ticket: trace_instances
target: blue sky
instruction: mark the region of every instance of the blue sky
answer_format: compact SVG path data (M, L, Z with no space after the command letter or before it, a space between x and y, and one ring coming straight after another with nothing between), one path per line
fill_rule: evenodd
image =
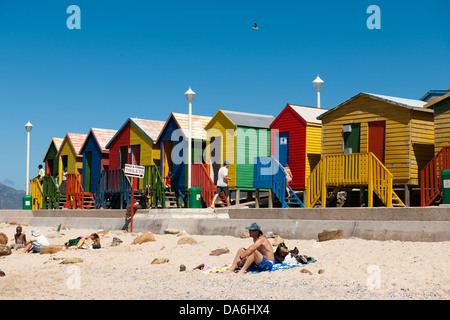
M321 92L322 108L331 108L360 92L369 92L419 100L429 89L449 89L450 59L450 3L444 0L416 1L347 0L339 1L236 1L194 0L188 1L18 0L0 0L0 105L2 112L0 131L2 155L0 159L0 182L18 189L25 190L26 174L26 132L24 126L29 120L34 126L31 135L30 177L35 176L52 137L64 137L67 132L88 133L91 128L119 129L129 116L165 121L171 112L188 113L188 108L184 93L190 85L197 94L193 103L193 114L212 116L220 109L276 115L289 103L316 106L316 94L312 82L318 74L325 82ZM66 12L69 5L77 5L81 10L81 30L68 30L66 22L71 15ZM377 5L381 10L381 29L368 30L366 22L371 15L365 12L370 5ZM251 30L256 21L260 29Z

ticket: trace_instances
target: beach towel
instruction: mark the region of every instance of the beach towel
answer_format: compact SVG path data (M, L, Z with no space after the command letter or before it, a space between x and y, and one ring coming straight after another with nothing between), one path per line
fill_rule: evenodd
M308 264L316 262L316 260L315 259L311 257L306 263L299 263L295 264L291 263L278 263L274 264L272 270L267 271L268 272L272 272L282 270L298 267L302 267ZM226 271L230 268L231 264L226 264L228 265L220 266L206 266L202 269L204 274L218 273L222 273ZM255 274L260 273L260 271L248 271L245 273L250 273ZM266 271L262 271L262 272L266 272ZM238 270L234 271L237 272Z

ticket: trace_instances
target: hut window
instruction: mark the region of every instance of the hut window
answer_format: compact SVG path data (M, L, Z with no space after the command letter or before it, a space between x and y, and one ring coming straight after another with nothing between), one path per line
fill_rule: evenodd
M352 124L347 124L343 126L343 149L344 153L359 153L360 151L360 123L350 123Z

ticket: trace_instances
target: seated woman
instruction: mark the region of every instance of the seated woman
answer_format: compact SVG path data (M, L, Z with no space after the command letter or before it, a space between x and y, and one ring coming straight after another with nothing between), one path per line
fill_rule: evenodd
M40 233L39 229L36 228L32 230L31 235L31 240L27 242L24 251L24 253L39 253L41 250L43 248L50 245L46 237Z

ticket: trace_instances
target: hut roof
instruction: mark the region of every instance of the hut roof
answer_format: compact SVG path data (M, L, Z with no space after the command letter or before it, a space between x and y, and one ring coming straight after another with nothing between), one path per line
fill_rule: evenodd
M61 145L68 141L73 149L76 155L79 155L82 147L84 143L87 136L87 134L67 133ZM58 151L57 157L59 155L61 151L61 147Z
M150 120L134 118L130 118L131 121L148 137L155 143L161 131L165 124L165 122L164 121L154 120Z
M275 117L271 115L266 115L256 114L241 112L233 111L221 110L235 125L240 126L260 128L264 128L269 129L270 125L273 121Z
M318 120L322 120L324 116L334 111L356 99L362 96L368 97L374 99L395 105L406 108L426 112L432 112L432 110L428 110L423 108L426 102L419 100L408 99L388 96L361 92L351 98L347 100L335 107L329 110L317 117Z
M431 109L433 109L435 105L442 101L450 98L450 93L448 93L438 98L433 100L425 105L424 108Z
M106 152L108 151L106 147L106 146L115 134L116 134L117 130L103 129L95 128L91 128L90 132L88 133L92 133L93 136L97 143L101 149L102 152ZM83 150L87 141L87 136L84 142L82 148L81 146L80 152Z
M145 135L153 142L156 142L156 140L165 123L164 121L154 120L150 120L134 118L128 118L122 126L112 137L105 146L106 149L109 149L110 144L122 130L129 122L133 124Z
M45 162L45 160L47 157L50 150L51 145L54 144L57 151L56 150L57 154L61 146L64 139L62 138L57 138L53 137L45 154L43 162Z
M206 132L204 129L206 125L213 117L202 116L196 115L191 115L191 139L206 140ZM170 119L173 117L176 122L178 126L182 131L182 134L186 137L188 136L189 122L189 115L187 114L175 113L171 113L169 117L165 123L164 126L161 130L157 140L159 140Z
M325 109L322 109L314 107L296 105L292 104L289 104L294 111L300 116L308 123L314 123L321 124L321 121L317 119L317 117L329 110Z

